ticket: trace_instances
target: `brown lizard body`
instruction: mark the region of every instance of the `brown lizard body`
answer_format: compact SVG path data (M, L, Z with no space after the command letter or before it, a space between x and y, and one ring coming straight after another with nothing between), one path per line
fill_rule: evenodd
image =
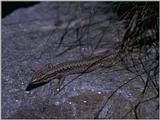
M78 74L83 73L90 72L99 68L106 67L110 67L108 66L113 65L114 59L113 60L113 55L107 56L101 55L97 55L99 56L96 56L88 58L76 60L73 60L66 62L55 65L53 65L50 63L40 68L35 72L34 72L30 83L31 85L35 84L44 83L48 82L54 79L58 79L59 81L57 87L56 85L56 89L59 89L61 85L62 85L65 78L65 76L71 75L74 74Z

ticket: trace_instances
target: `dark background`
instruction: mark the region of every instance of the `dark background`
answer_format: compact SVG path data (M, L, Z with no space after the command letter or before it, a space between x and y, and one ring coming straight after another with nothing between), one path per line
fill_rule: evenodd
M29 7L39 3L41 2L9 2L5 1L7 2L3 1L2 4L2 18L3 18L11 13L15 10L19 8L25 7Z

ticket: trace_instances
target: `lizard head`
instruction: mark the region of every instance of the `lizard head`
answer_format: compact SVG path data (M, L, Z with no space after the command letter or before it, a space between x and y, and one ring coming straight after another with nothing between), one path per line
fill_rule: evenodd
M48 72L53 69L53 65L50 63L48 64L47 64L39 68L34 72L31 80L29 84L33 84L31 85L36 84L45 83L49 81L46 76L47 72Z

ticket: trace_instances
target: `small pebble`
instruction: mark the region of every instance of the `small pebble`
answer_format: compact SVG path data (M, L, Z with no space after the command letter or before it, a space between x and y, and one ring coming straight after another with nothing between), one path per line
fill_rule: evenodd
M91 89L92 92L94 92L94 89Z
M29 92L30 91L26 91L27 95Z
M23 31L26 32L28 30L24 28Z
M57 105L57 107L60 103L58 100L56 103L55 101L55 105Z
M85 103L88 101L83 101Z

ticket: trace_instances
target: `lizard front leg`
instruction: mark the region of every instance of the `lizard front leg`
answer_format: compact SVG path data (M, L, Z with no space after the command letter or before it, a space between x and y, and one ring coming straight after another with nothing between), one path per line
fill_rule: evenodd
M55 92L59 91L65 79L64 75L60 75L59 74L58 79L59 80L56 86L54 86L54 92Z

